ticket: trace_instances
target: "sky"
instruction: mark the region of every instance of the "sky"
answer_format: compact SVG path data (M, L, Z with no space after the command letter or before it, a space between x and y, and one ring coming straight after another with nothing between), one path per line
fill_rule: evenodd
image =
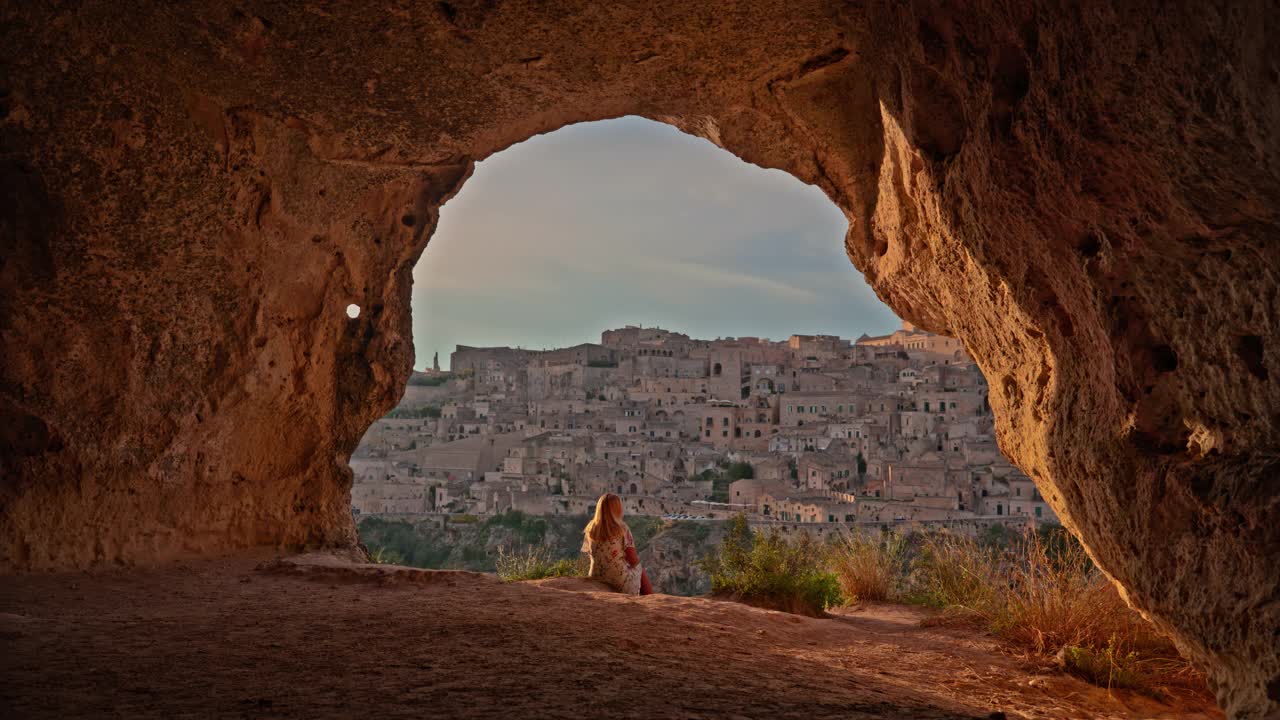
M600 341L600 331L627 325L659 326L698 338L753 336L782 340L793 334L832 334L850 338L890 332L900 324L894 313L879 301L844 253L845 217L820 191L785 173L752 166L708 142L656 122L630 117L570 126L517 144L480 162L459 193L442 208L439 226L415 269L412 308L417 368L429 368L436 351L445 370L456 345L550 348Z

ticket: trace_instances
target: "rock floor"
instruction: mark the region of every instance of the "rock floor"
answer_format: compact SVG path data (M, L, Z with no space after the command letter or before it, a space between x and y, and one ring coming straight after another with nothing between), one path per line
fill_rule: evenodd
M888 605L841 611L829 619L810 619L715 600L664 596L637 598L588 591L580 581L503 584L485 575L352 566L328 555L280 563L247 558L187 562L155 569L9 577L0 579L0 715L7 717L509 717L532 718L984 718L999 712L1010 718L1153 717L1221 717L1214 708L1169 707L1145 696L1097 688L1002 651L997 643L968 629L920 626L921 610Z

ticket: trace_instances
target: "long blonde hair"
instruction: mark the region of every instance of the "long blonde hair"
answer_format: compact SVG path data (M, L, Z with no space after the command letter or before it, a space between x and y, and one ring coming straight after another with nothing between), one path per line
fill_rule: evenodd
M599 498L593 519L588 523L583 534L593 543L602 543L624 534L626 525L622 522L623 506L620 497L612 493L606 493Z

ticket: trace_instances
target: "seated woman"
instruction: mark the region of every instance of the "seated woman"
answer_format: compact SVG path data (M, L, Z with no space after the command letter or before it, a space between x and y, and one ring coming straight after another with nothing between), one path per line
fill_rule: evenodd
M591 554L589 577L603 582L620 593L651 595L653 591L646 573L640 565L631 532L623 520L623 507L620 497L611 493L605 493L598 501L594 517L584 531L583 551Z

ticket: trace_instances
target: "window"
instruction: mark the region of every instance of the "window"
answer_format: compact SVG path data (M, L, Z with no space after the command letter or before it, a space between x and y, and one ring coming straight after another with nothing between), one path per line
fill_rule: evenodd
M924 409L927 413L930 409L930 405L929 401L925 401L923 405Z
M722 437L728 438L728 432L729 431L726 430L722 431Z
M726 427L729 425L729 421L728 417L724 417L723 419L722 417L722 426Z
M1021 488L1019 487L1020 488L1015 488L1015 492L1017 496L1021 496Z
M837 408L837 412L842 414L844 411L844 406L842 405L838 405Z
M1042 517L1042 509L1040 506L1036 506L1035 509L1035 515L1037 518Z

